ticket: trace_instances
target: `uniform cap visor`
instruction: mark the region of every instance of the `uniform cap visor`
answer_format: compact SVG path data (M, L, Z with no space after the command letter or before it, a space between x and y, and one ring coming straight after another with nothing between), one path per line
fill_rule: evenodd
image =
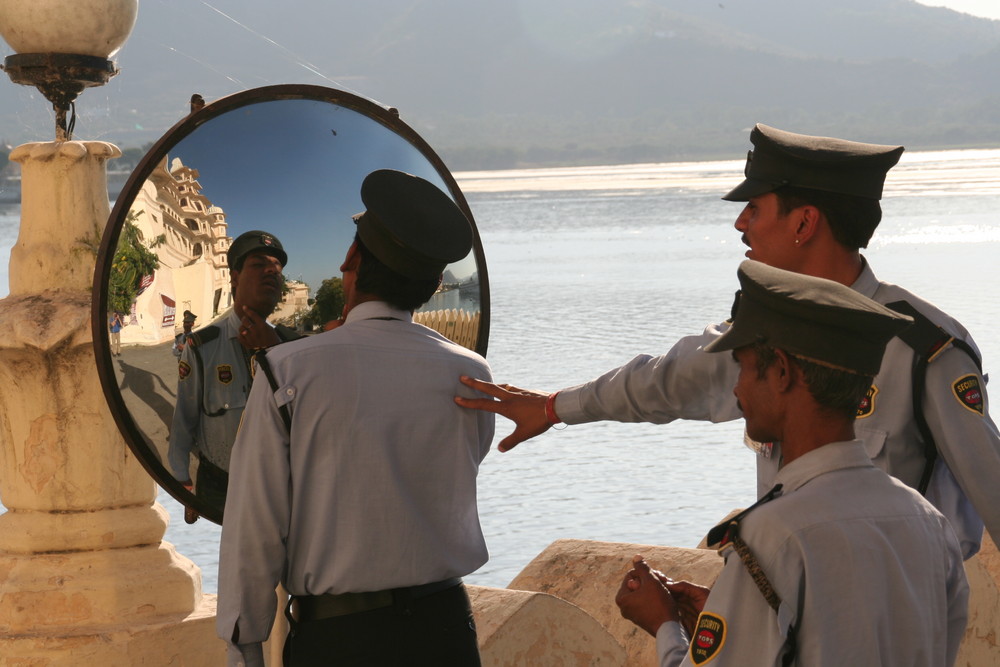
M747 202L752 198L775 190L782 185L759 180L747 178L740 184L734 188L721 199L736 202Z

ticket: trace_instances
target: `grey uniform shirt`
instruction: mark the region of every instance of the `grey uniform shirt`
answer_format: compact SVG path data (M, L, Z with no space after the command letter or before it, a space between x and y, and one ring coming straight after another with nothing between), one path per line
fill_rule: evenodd
M271 628L276 607L274 589L279 580L293 596L373 591L433 582L470 573L486 562L488 555L477 511L476 476L494 436L494 415L460 408L453 401L454 395L476 395L457 381L460 375L490 378L490 369L484 358L411 321L411 315L380 302L366 302L352 309L345 324L335 330L285 344L266 353L279 389L273 392L263 373L258 371L233 452L220 553L218 634L229 642L238 626L240 646L230 646L231 664L254 663ZM279 404L289 407L292 423L290 436L278 412Z
M969 591L958 543L948 521L916 492L874 467L860 441L827 444L782 467L774 481L783 485L781 496L750 511L740 524L740 533L782 602L776 613L767 603L732 546L722 548L726 563L710 594L698 623L711 629L706 635L696 629L691 645L713 654L711 665L781 665L790 627L795 627L796 648L794 664L808 666L939 667L953 664L965 629ZM693 664L687 639L676 623L664 623L656 635L661 665Z
M190 456L194 452L199 452L212 463L228 471L230 451L237 432L251 384L251 378L242 347L237 338L241 320L231 308L211 324L220 329L218 337L199 345L189 342L185 347L180 357L177 401L171 427L168 455L172 474L180 481L189 479Z
M995 542L1000 540L1000 433L989 415L985 383L971 358L958 348L949 347L927 367L924 413L941 455L927 497L952 522L967 559L979 550L984 522ZM702 335L683 338L663 356L642 355L591 382L559 392L554 406L559 418L571 424L602 420L665 423L678 419L725 421L741 418L733 392L740 368L728 354L708 354L701 348L729 328L727 323L708 327ZM889 343L869 401L855 423L856 435L863 439L874 464L913 488L918 485L925 461L922 441L914 419L912 401L913 350L898 338ZM953 336L975 346L969 333L953 318L897 286L879 282L867 263L852 288L882 304L905 300ZM780 461L780 444L775 444L770 457L758 456L758 494L766 492L773 484ZM978 392L978 408L968 403L970 392Z

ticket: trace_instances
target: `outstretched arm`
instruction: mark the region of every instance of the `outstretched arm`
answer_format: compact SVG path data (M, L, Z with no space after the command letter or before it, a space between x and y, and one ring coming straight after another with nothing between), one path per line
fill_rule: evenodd
M558 421L553 412L552 419L548 417L546 405L553 394L518 388L510 385L486 382L463 375L460 380L464 384L491 397L482 399L455 397L455 402L461 407L488 411L503 416L515 423L515 430L500 442L498 447L501 452L508 451L524 441L543 433ZM552 411L551 404L547 410Z

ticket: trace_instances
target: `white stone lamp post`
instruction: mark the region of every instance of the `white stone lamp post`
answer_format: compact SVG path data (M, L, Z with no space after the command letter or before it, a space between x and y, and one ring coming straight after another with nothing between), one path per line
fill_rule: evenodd
M15 83L36 85L55 107L56 141L21 145L9 155L22 168L22 215L17 243L10 254L10 296L0 301L0 500L8 510L0 516L0 665L217 665L223 663L224 645L214 637L214 597L202 596L199 569L162 540L168 515L155 501L156 487L126 446L106 406L97 372L91 329L91 290L97 246L110 212L106 183L106 161L121 154L118 148L106 142L72 141L74 99L84 88L104 83L118 71L108 58L122 46L136 19L138 0L0 0L0 34L18 54L7 57L3 67Z
M110 59L124 43L135 24L138 0L0 0L0 34L17 53L6 58L3 67L14 83L35 86L53 105L56 117L56 140L72 139L72 119L68 125L66 116L80 92L87 87L102 85L119 72Z

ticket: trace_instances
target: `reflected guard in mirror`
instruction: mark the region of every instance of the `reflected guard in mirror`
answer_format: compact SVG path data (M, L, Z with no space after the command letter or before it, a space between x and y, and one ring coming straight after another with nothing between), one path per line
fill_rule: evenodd
M489 293L486 266L480 238L466 200L441 159L394 111L343 91L318 86L284 85L256 89L226 97L191 113L156 142L131 175L115 203L100 248L94 282L92 324L99 375L112 413L133 452L159 485L195 514L222 523L229 452L250 385L252 348L262 343L241 337L241 306L250 305L258 336L283 340L322 333L324 324L339 317L343 302L339 267L356 233L352 216L364 210L359 191L365 176L376 169L393 169L421 176L449 195L471 221L474 238L472 253L446 268L440 290L413 318L485 356L489 329Z

